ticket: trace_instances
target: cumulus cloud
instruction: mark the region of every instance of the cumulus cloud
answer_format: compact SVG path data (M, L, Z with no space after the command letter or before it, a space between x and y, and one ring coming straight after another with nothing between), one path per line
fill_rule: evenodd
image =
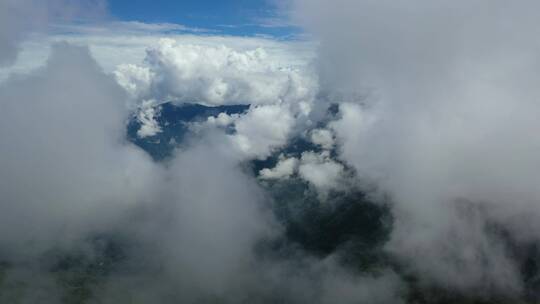
M121 66L115 73L121 84L140 98L152 98L180 103L199 103L209 105L244 104L272 104L294 100L310 100L314 83L312 79L302 71L290 66L284 66L276 58L271 56L262 48L244 51L238 51L224 45L213 46L197 45L179 43L173 39L161 39L157 46L153 46L148 49L145 61L147 67L139 67L131 65Z
M311 131L311 136L310 138L313 143L320 146L322 148L328 150L332 149L334 146L334 140L332 132L328 130L324 129L316 129Z
M239 114L235 114L229 115L226 113L220 113L216 116L212 116L207 119L207 123L211 125L214 125L220 127L225 127L229 126L235 122L240 116Z
M137 135L139 138L143 138L155 135L162 132L161 127L156 119L158 116L159 118L161 108L159 106L155 107L155 102L151 100L144 102L140 109L137 113L137 120L141 125L138 131L137 130Z
M197 29L193 29L177 24L159 24L135 22L95 22L69 23L62 19L49 25L50 30L44 35L30 35L20 46L21 51L17 57L18 58L10 67L0 67L0 80L5 79L11 72L26 73L39 66L43 66L50 52L50 45L59 42L67 41L74 45L88 46L93 56L108 74L123 69L118 66L148 70L148 66L144 62L148 48L158 46L160 40L164 38L174 39L177 43L213 47L225 46L239 52L243 52L260 48L264 49L268 56L279 62L281 66L300 68L304 66L314 58L314 42L302 40L279 41L268 37L251 37L223 36L213 32L202 35L194 34ZM126 77L136 75L137 71L123 72ZM92 12L91 7L79 10L85 12ZM121 86L126 87L127 82L123 82ZM146 90L143 85L140 93Z
M125 141L125 123L129 113L124 102L128 97L110 76L103 74L86 49L63 44L55 46L46 67L35 72L31 76L8 79L0 88L0 109L8 116L0 124L0 139L4 144L0 149L1 197L0 204L2 261L27 263L37 261L52 250L85 247L87 240L95 235L126 235L127 241L145 245L133 251L126 247L129 262L146 260L144 270L126 278L119 274L108 277L112 285L139 280L148 281L155 271L166 265L152 277L161 283L164 291L150 284L142 293L164 301L171 293L178 299L189 301L207 297L229 298L240 297L239 290L247 285L248 274L253 271L254 247L258 240L279 230L273 228L272 219L262 204L266 199L255 180L240 169L238 156L227 146L228 142L225 132L210 132L186 150L178 153L167 168L154 162L141 150ZM56 298L54 292L62 292L62 286L57 286L55 274L38 269L39 276L22 278L15 273L28 270L23 266L11 266L14 272L8 272L7 283L21 280L31 288L27 291L29 302L42 291L53 304ZM38 287L41 276L54 287L47 292ZM105 290L96 290L104 302L115 298ZM150 119L154 112L146 110L144 119ZM145 210L142 216L136 216L139 211Z
M537 244L540 193L537 189L540 137L530 130L539 129L538 44L535 33L539 5L531 0L511 2L479 0L444 3L422 0L412 2L339 0L335 2L296 0L292 15L321 39L317 77L306 64L297 65L274 49L285 46L268 40L194 36L147 37L143 34L186 29L175 25L122 24L115 30L134 37L121 40L138 49L132 53L117 50L116 35L103 34L103 28L74 28L88 36L68 38L77 43L100 42L102 47L88 49L61 44L55 45L45 66L22 75L13 75L0 84L0 194L0 259L11 261L6 287L25 279L35 291L23 299L30 303L46 294L53 302L62 297L55 277L35 264L54 249L86 248L88 239L98 234L121 238L134 247L126 246L120 269L101 277L103 283L93 287L96 301L115 303L134 299L140 302L224 302L353 303L399 303L404 293L401 275L414 277L416 284L476 295L519 295L525 288L515 246ZM334 190L348 193L350 185L359 181L372 191L357 200L384 198L391 203L392 233L384 249L392 262L383 270L365 273L362 267L343 267L360 255L348 243L321 258L289 244L290 228L281 226L270 209L272 198L259 180L283 181L284 187L312 185L323 197ZM158 102L216 105L251 104L247 113L230 115L223 112L198 123L197 132L165 163L157 163L126 140L126 123L133 108L141 127L137 135L142 138L160 133ZM17 47L28 32L42 28L49 16L38 4L0 0L1 47L4 65L14 60ZM315 151L283 152L274 168L260 169L258 179L245 170L245 161L273 157L300 133L311 147L288 147ZM89 54L103 55L113 48L117 57L141 60L119 66L108 76ZM2 14L16 8L26 17L36 12L38 26ZM340 106L332 122L317 120L335 102Z
M103 74L86 49L62 44L54 47L47 66L27 76L11 78L0 85L0 110L7 115L0 123L0 140L4 143L0 148L0 189L2 193L0 204L2 261L10 263L1 288L21 283L28 287L21 296L13 295L17 301L45 296L51 304L61 297L62 286L57 285L57 275L37 265L35 269L24 265L37 263L53 250L80 248L96 235L126 235L127 240L145 245L136 251L125 248L130 263L142 259L146 261L141 271L125 278L121 274L109 276L111 286L138 281L159 280L162 290L149 283L142 295L164 300L172 294L178 299L190 301L206 297L235 298L248 283L248 274L253 271L254 247L258 240L279 230L273 227L272 219L262 204L266 199L255 180L240 169L238 156L228 146L226 134L222 132L211 132L187 150L180 152L167 168L154 162L141 150L125 141L125 123L129 113L123 101L128 97L110 76ZM106 278L102 278L103 288L94 292L106 302L115 297L106 293ZM39 274L31 277L21 275L29 271ZM127 290L133 294L141 288Z
M344 166L331 159L329 153L326 151L319 154L312 152L303 152L298 170L301 177L316 187L323 194L332 189L340 188L340 180L343 176Z
M126 125L131 109L125 106L130 94L122 89L111 75L107 75L91 57L88 49L64 44L56 44L45 66L24 75L14 75L0 84L0 110L5 116L0 122L0 193L0 238L2 277L0 288L10 291L1 293L0 298L31 303L45 298L46 303L65 301L76 288L76 296L87 292L93 295L89 302L112 303L129 301L170 303L175 302L224 301L233 303L251 301L272 302L280 299L298 303L352 303L368 298L384 302L396 296L385 292L383 287L397 284L393 274L360 277L348 271L337 262L310 258L301 252L282 258L264 257L266 244L283 233L283 229L275 220L268 207L270 198L254 177L245 171L242 163L248 158L269 155L275 148L285 144L294 125L293 113L287 104L258 105L242 116L217 116L216 121L235 122L235 134L218 128L205 129L166 164L154 162L149 156L126 140ZM157 131L156 118L158 114L150 102L137 118L144 123L143 136ZM119 238L123 243L107 250L119 250L102 257L95 244L114 242ZM18 295L11 291L13 286L22 286ZM119 258L111 267L107 259ZM85 259L98 262L88 266ZM71 279L79 285L73 288ZM366 287L357 290L356 284Z
M144 93L150 90L151 82L155 75L148 67L141 67L134 64L124 64L119 66L114 72L117 82L129 93L132 98L138 98L136 97L146 94Z
M208 125L223 127L233 124L235 132L229 136L232 145L247 158L267 158L275 149L284 145L296 129L309 122L314 97L317 91L316 76L310 73L306 63L294 64L282 55L267 52L264 47L251 49L208 43L189 44L177 39L167 38L148 48L143 65L128 64L119 66L114 73L119 84L125 88L132 98L132 107L147 100L170 101L177 104L188 103L196 103L211 106L250 104L250 110L244 115L229 116L224 113L208 119Z
M509 230L510 238L535 240L539 236L529 232L538 217L540 195L535 184L539 177L537 168L540 138L532 130L538 129L539 91L534 83L538 81L538 3L534 1L466 1L440 2L418 0L410 2L345 0L334 2L297 0L293 15L321 38L320 62L321 96L329 97L340 96L334 102L348 101L340 106L341 119L333 124L341 149L341 157L355 168L364 181L375 182L380 190L393 197L396 222L389 248L398 256L407 260L421 275L432 278L441 285L460 290L506 290L510 294L520 289L515 262L509 257L502 236L485 227L495 223ZM459 212L460 201L470 206L479 206L478 216L468 217ZM517 224L514 219L526 216L529 220Z
M235 125L236 133L230 136L231 142L236 146L238 150L249 158L265 158L269 156L273 150L286 144L295 123L295 121L289 108L285 106L275 105L265 105L252 108L247 114L239 118Z
M291 177L295 173L298 163L298 159L294 158L287 158L280 154L280 158L278 162L275 167L271 169L267 168L262 169L259 173L259 177L262 179L272 180L273 179L283 179Z

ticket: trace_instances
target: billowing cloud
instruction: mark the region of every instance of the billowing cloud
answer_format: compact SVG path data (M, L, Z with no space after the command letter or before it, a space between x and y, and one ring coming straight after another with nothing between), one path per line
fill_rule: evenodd
M259 173L260 178L269 180L276 179L285 179L291 177L295 172L298 165L298 159L294 158L295 157L289 158L285 158L282 154L279 160L275 167L270 169L271 168L266 168L262 169Z
M50 44L66 41L76 45L89 47L92 55L107 73L119 71L131 81L139 78L138 73L150 70L144 62L148 48L156 48L162 38L174 39L178 44L217 47L225 46L239 52L244 52L262 48L273 61L284 67L302 67L314 58L314 43L310 41L298 41L294 40L282 41L261 37L251 37L223 36L215 32L208 32L203 35L196 35L197 29L193 29L177 24L158 24L135 22L123 22L113 21L73 23L66 23L64 18L49 25L50 30L44 35L42 30L37 32L42 35L29 35L25 41L20 44L20 52L15 62L10 67L0 67L0 80L5 79L11 72L26 73L39 66L43 66L50 52ZM139 87L139 94L148 89L143 87ZM91 8L79 9L85 12L92 12ZM121 71L125 67L134 70L127 72ZM121 86L125 87L128 83L124 81ZM151 83L143 77L144 83Z
M0 122L0 210L2 278L0 300L30 303L43 299L49 304L74 299L110 303L130 301L167 303L174 302L222 301L234 303L249 301L273 302L281 299L293 303L353 303L366 298L381 303L394 299L396 294L386 292L387 286L400 285L393 272L359 277L346 269L332 255L325 260L311 257L299 250L289 257L273 257L272 245L283 233L283 227L277 223L269 207L271 198L242 165L248 159L270 155L275 148L284 146L295 125L294 102L256 105L243 115L218 115L213 121L224 121L217 126L234 124L234 134L219 128L204 128L166 163L157 163L126 139L126 123L132 113L126 105L130 95L93 60L88 49L65 44L56 44L45 66L24 75L13 75L0 84L0 110L5 116ZM144 123L141 136L157 132L155 103L149 102L136 118Z
M149 101L160 102L169 101L176 104L195 103L210 106L248 104L252 106L246 114L233 117L222 114L208 120L209 125L222 126L234 124L234 133L229 136L232 145L247 158L266 158L276 149L284 145L298 126L308 122L314 97L317 92L316 76L310 74L306 62L302 65L291 64L290 60L267 52L264 48L240 49L223 45L187 44L182 41L168 38L160 40L157 45L149 47L143 65L128 64L119 66L114 74L119 84L125 88L132 98L132 105L140 105ZM142 124L146 128L141 130L145 135L147 130L154 132L156 126L149 124ZM138 116L148 119L148 113L143 109Z
M287 66L281 65L279 61L272 57L262 48L245 51L238 51L223 45L219 46L211 46L183 44L171 39L163 39L155 46L149 48L145 60L147 67L127 66L120 66L116 73L119 82L139 98L151 98L182 103L199 103L209 105L244 104L271 104L285 102L292 100L309 100L313 92L314 81L300 70Z
M268 157L273 150L286 144L295 122L289 108L285 106L275 105L265 105L252 108L247 114L239 118L235 125L236 133L230 136L231 141L237 146L240 151L249 157L260 158Z
M322 102L342 102L340 109L342 119L332 124L341 145L341 156L368 183L375 183L380 190L391 197L395 204L393 211L396 218L392 239L388 248L425 278L453 289L475 293L517 293L521 287L518 265L510 256L507 240L536 240L539 236L534 232L539 212L540 193L537 186L540 137L533 130L538 129L540 91L535 84L538 80L538 3L534 1L464 1L442 2L421 0L409 2L383 1L344 1L331 2L298 0L294 14L321 39L320 61Z
M137 120L141 126L139 130L137 131L137 135L139 138L143 138L151 136L155 136L157 134L162 132L162 128L157 121L156 118L159 117L161 108L158 106L156 107L152 101L144 102L140 109L137 113Z
M328 130L324 129L316 129L311 131L311 136L310 138L313 143L320 146L322 148L328 150L332 149L334 146L334 140L332 132Z
M87 49L63 43L52 46L50 57L41 68L7 76L0 84L0 275L1 301L63 301L70 289L83 290L100 303L136 302L147 303L195 302L380 303L415 302L416 291L434 290L489 299L497 297L516 299L535 287L535 278L525 282L523 261L537 259L540 192L537 186L540 149L540 136L532 131L539 129L538 48L536 33L539 5L531 0L512 2L479 0L442 3L424 0L403 3L387 0L294 1L292 15L321 40L316 74L303 58L290 55L291 42L277 42L270 39L169 34L169 31L196 31L173 24L116 23L110 32L104 26L62 25L79 34L44 38L44 46L57 39L92 45ZM141 126L137 134L141 141L167 131L160 123L160 103L169 101L175 104L197 103L209 106L249 105L244 112L222 113L186 124L191 132L166 161L157 162L126 139L126 125L130 119ZM22 40L31 32L44 30L48 18L78 15L79 5L65 11L58 6L72 1L0 1L0 48L3 65L12 63ZM64 286L73 281L82 282L80 287Z
M129 113L124 102L128 97L110 76L103 74L86 49L61 44L54 47L46 67L24 77L11 78L0 85L0 109L6 116L0 123L0 140L4 143L0 148L0 189L2 193L0 204L2 261L10 265L3 278L6 288L12 284L22 284L28 288L14 299L30 302L41 295L53 303L62 297L63 287L58 285L55 272L27 266L57 250L89 251L88 256L92 256L91 240L100 235L111 237L129 235L126 240L148 246L127 253L130 262L140 258L147 261L142 273L134 273L128 280L149 280L152 269L166 265L165 270L158 273L163 286L171 285L163 295L153 295L155 300L179 289L173 285L180 284L182 293L175 297L188 301L203 297L231 297L234 289L247 283L242 278L252 272L253 248L258 240L274 231L271 218L262 205L265 198L255 181L238 167L238 157L225 148L228 141L225 133L213 132L198 144L178 154L168 168L154 162L141 150L125 140L125 123ZM124 281L120 274L110 277L111 285ZM155 291L152 284L144 290L148 296ZM29 271L37 272L35 276L23 275ZM150 210L137 217L139 210ZM114 299L102 294L104 301ZM47 292L39 286L49 286ZM106 290L96 290L97 296Z
M331 159L329 153L326 151L319 154L312 152L303 152L301 158L299 168L299 173L301 177L316 187L320 192L325 193L330 190L339 188L344 174L344 166Z
M3 143L0 148L0 170L2 245L13 249L32 241L34 250L46 250L52 244L76 240L84 234L101 229L109 225L122 209L147 198L159 170L150 160L146 154L125 141L125 124L128 114L123 102L127 96L112 78L103 74L86 49L61 44L56 45L46 67L27 77L13 77L0 85L0 109L5 116L0 122L0 139ZM23 252L31 253L30 248L23 247Z

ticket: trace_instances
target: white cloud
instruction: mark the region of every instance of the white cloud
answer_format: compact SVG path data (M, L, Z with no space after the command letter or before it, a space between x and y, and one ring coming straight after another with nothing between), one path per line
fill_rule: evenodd
M324 149L329 150L333 148L334 144L334 140L332 132L328 130L324 129L316 129L311 131L311 140L314 144L318 145Z
M155 135L162 132L161 127L156 119L160 114L161 107L155 105L155 102L151 101L146 101L137 112L137 120L141 125L138 131L137 130L137 135L139 138L143 138Z
M18 262L38 264L43 254L52 250L85 248L87 240L101 234L126 233L139 245L135 251L125 247L129 258L142 257L146 264L161 270L134 274L126 279L159 281L164 289L167 284L174 285L173 292L182 291L177 297L186 301L217 293L223 298L234 297L236 289L245 289L255 268L253 248L257 240L274 232L271 216L263 211L259 204L265 198L255 179L243 172L238 164L238 157L227 149L220 149L228 142L225 132L210 133L183 151L179 151L167 166L153 162L150 157L125 139L125 122L129 113L124 102L128 97L110 76L103 74L86 49L62 44L53 47L52 54L45 68L37 70L25 77L12 78L0 84L0 111L6 115L0 122L0 194L0 247L2 251L2 261L17 262L12 268L18 269ZM48 271L40 269L35 276L24 278L25 286L34 286L41 275L56 282ZM154 300L163 297L152 293L159 289L166 297L171 294L150 284L141 289ZM112 273L101 281L102 285L125 280L122 274ZM56 285L52 284L43 297L53 299ZM19 298L30 297L41 290L25 290ZM93 296L108 300L102 289ZM2 278L7 281L15 279L7 275Z
M320 154L313 152L303 152L300 160L300 164L298 170L300 176L307 181L316 187L318 191L323 194L332 189L338 189L340 186L340 181L343 177L344 166L330 159L329 153L325 151Z
M213 129L203 134L184 150L178 150L167 165L155 163L142 151L126 141L125 124L131 109L125 107L129 96L104 70L110 72L114 62L134 63L145 46L158 38L151 37L102 35L92 28L86 36L58 36L47 39L45 44L56 39L91 45L90 49L100 60L102 67L92 59L88 49L60 43L52 47L50 57L41 68L31 71L29 65L22 68L27 74L9 78L0 83L0 112L4 115L0 122L0 244L3 259L22 261L9 266L16 268L23 264L40 264L43 252L51 253L53 249L83 247L96 235L121 235L138 246L123 248L127 265L136 262L133 271L108 273L92 296L99 302L119 302L117 298L146 303L174 301L199 302L206 299L237 303L255 299L275 299L275 292L283 299L293 298L296 302L353 303L366 298L384 303L394 298L394 294L384 292L384 288L395 285L396 280L393 275L361 279L336 264L296 255L302 265L276 273L274 262L257 260L256 245L281 230L261 205L268 199L254 178L243 171L239 163L247 157L263 157L285 143L297 124L295 119L304 119L310 111L312 82L288 70L274 69L262 61L258 51L235 51L214 45L217 40L245 46L264 41L223 37L203 38L213 46L192 48L211 54L224 50L234 64L230 71L239 73L245 68L250 76L266 69L280 77L286 74L288 88L274 101L256 77L249 85L252 89L237 94L260 94L261 105L254 106L243 116L219 115L214 122L223 125L235 120L236 135ZM322 187L333 183L327 180L338 173L326 154L316 155L304 154L304 177ZM128 66L123 69L134 75L118 79L133 96L145 90L137 87L149 78L158 77L141 68ZM158 114L153 108L143 107L139 117L144 126L139 135L148 136L159 131L155 119ZM54 287L47 284L46 292L29 290L22 302L35 302L35 296L55 302ZM41 275L47 276L46 282L56 282L58 273L52 274L41 268L26 279L31 287L41 282ZM196 61L195 71L207 82L211 78L203 72L224 72ZM139 24L131 25L139 31L155 31ZM41 52L40 43L33 41L36 50ZM230 102L226 99L214 99L209 101ZM132 288L118 289L123 283ZM250 75L251 63L256 71ZM234 83L246 81L234 78ZM158 25L159 30L170 27ZM269 45L283 45L265 41Z
M540 217L540 193L536 184L540 177L537 167L540 144L539 128L540 100L538 64L540 44L537 35L540 7L537 1L441 1L342 0L336 1L296 0L298 19L321 38L320 76L322 96L360 96L357 103L342 103L341 109L342 118L332 126L342 147L342 158L354 167L363 180L376 183L377 187L394 201L393 211L396 221L389 249L418 269L420 274L443 286L471 292L475 289L485 292L500 291L516 292L520 287L514 262L493 239L504 242L485 227L495 223L504 227L511 238L537 240L539 235L530 232ZM478 206L480 215L470 218L456 211L460 201L466 201L468 206ZM517 224L514 218L528 218Z
M285 158L282 154L279 160L275 167L271 169L267 168L262 169L259 173L259 178L269 180L276 179L285 179L291 177L295 172L297 168L298 164L298 159L294 158Z
M55 41L68 41L76 45L88 45L92 54L107 73L112 71L118 83L129 93L130 100L127 104L130 109L135 110L146 100L186 102L194 102L210 105L233 104L289 104L283 106L264 109L253 108L245 118L219 116L209 122L221 124L238 121L238 134L232 138L234 144L248 157L262 157L285 142L294 125L292 116L308 117L316 87L316 79L306 68L314 53L311 42L280 42L271 39L182 34L168 32L184 29L181 25L161 24L148 24L129 22L115 22L107 26L91 24L81 25L61 25L56 27L56 32L50 37L36 37L25 43L18 62L9 69L0 70L0 78L7 78L11 72L25 73L43 64L48 52L48 45ZM139 120L144 123L139 135L146 136L160 131L149 113L139 112ZM262 116L267 114L272 115L270 119ZM266 121L267 125L261 125L260 121Z
M2 195L0 202L1 247L20 252L21 257L77 240L85 234L111 226L124 209L145 200L152 194L151 188L158 179L159 168L153 164L147 155L134 146L125 143L125 121L129 113L122 102L127 98L125 94L112 78L102 74L86 49L61 44L54 47L47 66L26 77L8 80L0 84L0 110L5 116L0 122L0 139L4 144L0 145L0 191ZM26 247L27 242L33 242L34 246ZM25 221L26 225L20 226L21 220Z
M226 127L234 123L240 116L239 114L235 114L229 115L226 113L219 113L216 117L212 116L207 119L208 124L220 127Z
M283 146L287 141L294 125L295 121L288 107L277 105L264 105L250 108L249 112L239 118L235 124L236 134L228 136L231 141L243 155L249 158L265 158L269 156L274 149Z
M0 80L4 79L12 72L27 72L36 67L44 65L50 51L50 45L56 42L67 41L75 45L88 46L93 56L107 73L116 71L118 66L130 64L146 68L143 63L148 48L157 46L160 40L164 38L174 39L177 43L213 47L225 46L239 52L263 48L271 58L277 58L282 66L302 67L314 58L314 43L309 41L279 41L269 38L221 36L216 33L195 34L198 30L188 28L184 31L185 26L174 24L160 24L133 22L112 22L104 24L89 23L76 25L70 24L52 24L48 35L33 35L20 45L21 52L13 65L9 67L0 67Z
M132 98L136 98L141 95L150 90L151 80L156 77L154 73L147 67L142 67L132 64L123 64L118 66L118 67L114 72L115 77L120 86L121 86L129 93Z
M253 250L260 240L281 231L260 205L268 199L254 180L243 172L239 164L247 158L264 158L283 145L309 119L317 89L317 79L306 66L312 53L311 43L280 42L269 39L210 36L178 35L178 31L198 31L173 24L148 24L131 22L51 27L58 32L51 36L35 36L23 46L23 50L14 66L1 70L5 80L0 85L0 111L5 116L0 122L0 194L0 244L10 258L22 259L67 243L71 245L98 232L124 231L142 245L130 254L141 258L153 268L152 275L143 274L144 281L153 283L140 288L130 288L130 293L144 293L144 298L159 303L159 291L169 300L175 296L187 303L207 298L244 302L246 290L258 297L282 290L292 290L284 298L292 297L300 302L351 303L368 298L385 303L395 295L380 291L396 283L393 277L360 278L333 264L329 266L317 259L302 260L308 269L299 269L291 280L290 271L274 275L274 264L260 265ZM159 110L144 101L170 99L179 102L197 102L209 105L236 104L253 104L245 115L219 115L206 121L209 125L234 127L236 134L209 129L186 148L177 152L167 166L154 163L148 156L125 140L125 123L131 108L124 107L129 98L141 107L137 117L142 126L138 133L139 137L152 136L161 131L156 119ZM297 167L300 176L323 192L338 186L344 166L330 159L329 154L305 152L300 159L281 159L276 168L261 172L261 178L281 178L293 175ZM28 31L42 28L18 24L2 10L4 2L0 2L0 24L9 19L8 25L0 28L0 45L5 37L3 29L15 29L13 37L7 36L6 63L14 60L13 53ZM332 134L324 129L312 133L312 141L329 150L333 144ZM45 62L51 43L65 40L77 45L88 45L99 64L93 61L87 50L62 44L51 47L51 58ZM140 279L136 278L118 278L112 273L105 285ZM23 72L27 75L7 78L12 71ZM103 71L112 73L125 92ZM313 285L322 287L322 291L313 291ZM23 19L33 19L26 12Z
M115 73L130 92L138 92L140 98L152 98L180 103L198 103L210 105L237 104L272 104L297 100L309 100L313 91L313 81L299 69L286 65L277 58L269 55L263 48L241 51L222 45L210 46L185 44L172 39L161 39L156 46L149 47L145 60L147 67L121 66ZM143 70L145 75L140 75Z

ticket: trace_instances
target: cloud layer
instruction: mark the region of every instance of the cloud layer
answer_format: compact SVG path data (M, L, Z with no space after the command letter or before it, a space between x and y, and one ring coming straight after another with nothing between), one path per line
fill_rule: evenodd
M342 267L337 258L317 259L293 248L290 257L273 257L274 241L282 237L283 227L276 220L270 207L272 198L245 167L246 161L267 156L285 145L299 123L308 119L310 98L284 98L255 105L244 115L218 116L214 119L234 124L235 132L229 133L222 125L205 122L196 135L166 163L156 163L146 153L126 140L126 125L132 109L125 105L134 98L97 64L87 48L61 43L53 46L45 66L21 75L13 75L0 84L0 110L6 117L0 121L0 190L2 285L7 291L0 296L1 300L31 303L43 298L46 303L59 303L82 297L81 292L88 292L87 302L115 303L129 301L170 303L218 300L233 303L248 301L269 302L284 300L293 303L332 303L336 301L347 303L370 298L383 303L397 296L386 292L386 285L400 285L392 271L376 276L357 277ZM139 119L148 121L153 130L144 129L145 136L157 130L151 123L158 114L147 109ZM234 65L218 69L223 73L239 73ZM196 59L191 63L196 67L201 63ZM13 291L12 286L19 286L19 292ZM221 49L209 48L210 53Z
M534 131L540 127L537 23L539 5L530 0L512 2L479 0L445 3L422 0L403 3L387 0L293 1L291 17L321 40L315 67L275 50L287 45L266 39L184 35L160 39L163 31L184 29L175 25L127 23L117 27L118 36L102 34L102 27L76 29L88 32L85 37L54 37L81 44L100 42L99 50L62 43L54 44L44 66L7 77L0 85L0 288L10 291L0 300L32 303L45 297L47 303L65 302L72 281L81 282L91 296L86 302L113 303L132 301L147 303L253 302L258 303L388 303L413 302L416 291L439 290L476 299L522 299L531 281L525 280L523 261L539 258L524 250L538 245L540 138ZM191 133L166 161L157 162L126 138L126 126L131 118L139 121L138 138L151 138L167 127L157 124L162 101L176 104L197 103L209 106L251 105L245 113L232 114L220 113L205 120L186 123ZM48 21L77 16L82 6L69 2L0 1L0 64L11 65L27 33L44 30ZM92 56L121 49L111 41L118 37L138 47L135 55L108 75ZM141 37L151 46L142 54ZM87 265L83 276L74 270ZM26 290L17 296L12 286ZM35 15L34 22L22 22Z
M340 157L355 168L361 178L393 197L396 222L389 249L429 281L465 291L497 292L501 290L511 293L520 291L519 267L511 257L502 231L509 233L511 239L535 241L539 236L533 232L538 214L539 193L535 184L539 177L537 169L540 138L532 130L538 129L539 92L535 84L538 80L538 4L533 1L456 1L449 3L422 1L397 3L393 1L339 1L335 3L298 0L295 15L322 39L320 56L321 90L327 98L321 102L343 102L339 108L343 118L331 124L342 146Z

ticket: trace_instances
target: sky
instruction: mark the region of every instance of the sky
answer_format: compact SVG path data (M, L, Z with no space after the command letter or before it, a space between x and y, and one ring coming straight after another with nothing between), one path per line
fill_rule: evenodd
M190 27L216 31L224 34L249 36L258 35L270 35L280 37L287 37L299 31L290 25L283 16L274 2L267 0L227 0L223 1L215 0L184 0L180 1L168 0L145 1L141 0L111 0L109 4L110 13L118 19L126 21L136 21L148 23L173 23L180 24Z

